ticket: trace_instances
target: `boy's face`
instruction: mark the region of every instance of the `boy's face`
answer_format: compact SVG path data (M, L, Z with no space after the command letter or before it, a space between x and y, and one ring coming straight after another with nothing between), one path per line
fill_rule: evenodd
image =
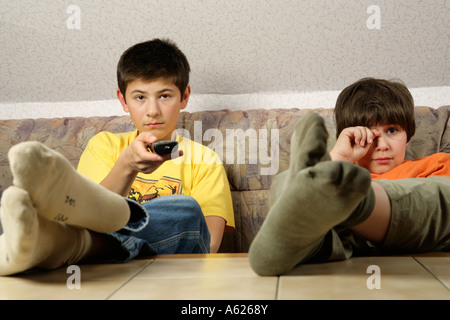
M149 81L137 80L132 81L128 84L124 98L120 90L117 90L117 94L125 112L130 113L131 120L138 130L139 133L144 132L151 132L158 140L170 140L172 133L175 129L181 109L186 108L190 93L190 88L188 85L182 96L180 91L176 85L170 80L165 78L157 78L159 79Z
M372 173L381 174L390 170L404 162L406 152L407 140L407 136L406 131L402 129L399 125L384 124L370 127L373 132L379 131L380 136L375 138L367 154L357 162L358 165L367 169Z

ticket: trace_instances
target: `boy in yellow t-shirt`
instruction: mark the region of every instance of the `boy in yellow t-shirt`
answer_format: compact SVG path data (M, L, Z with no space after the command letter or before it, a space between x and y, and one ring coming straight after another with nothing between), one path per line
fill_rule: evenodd
M190 69L187 59L174 43L168 40L153 39L133 46L124 52L119 61L117 71L119 88L117 94L125 112L129 113L136 131L116 134L102 131L90 140L80 159L77 172L62 155L37 142L25 142L12 147L8 153L15 185L4 191L1 201L1 216L4 232L0 237L0 275L9 275L35 268L53 269L64 265L92 261L125 261L140 255L160 254L217 252L225 230L235 228L230 189L226 174L220 159L212 150L186 138L177 135L175 130L180 111L186 107L190 95L189 76ZM178 141L178 149L170 154L161 155L151 151L154 142L172 140Z

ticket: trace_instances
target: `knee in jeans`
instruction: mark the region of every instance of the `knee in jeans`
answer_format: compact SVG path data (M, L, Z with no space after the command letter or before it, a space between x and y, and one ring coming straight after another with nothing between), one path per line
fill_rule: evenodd
M167 215L174 213L178 219L185 217L187 218L204 217L200 206L196 200L193 197L185 195L171 195L169 196L162 196L154 199L146 203L145 205L150 212L153 210L162 212L168 210Z
M178 196L173 196L177 199L173 199L174 203L178 207L180 211L186 214L187 218L203 217L203 214L200 206L196 200L193 197L184 195L176 195Z
M202 225L205 220L200 206L194 198L184 195L171 195L167 196L162 196L145 203L144 206L148 213L151 221L159 221L159 223L169 223L183 226L188 225Z

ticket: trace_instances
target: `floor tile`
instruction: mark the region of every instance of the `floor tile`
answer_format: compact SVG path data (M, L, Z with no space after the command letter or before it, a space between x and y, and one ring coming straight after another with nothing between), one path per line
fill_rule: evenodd
M168 259L158 259L148 266L134 278L114 294L110 299L181 299L220 300L235 299L239 300L252 299L275 299L277 282L277 277L260 277L253 272L246 257L228 258L216 258Z
M152 262L148 260L135 260L127 263L116 264L80 265L79 271L72 271L68 273L66 268L63 268L47 272L40 272L23 275L7 277L0 277L0 300L10 299L37 300L48 300L105 299L148 264ZM80 285L79 290L76 286L76 283Z
M436 277L450 292L450 257L416 257L415 259L420 263Z
M75 283L71 280L75 274L69 272L64 268L49 272L43 272L11 277L0 277L0 299L170 299L211 300L236 300L313 299L450 299L450 255L433 256L425 255L410 257L405 256L391 257L369 257L353 258L345 261L302 265L286 275L279 277L260 277L254 273L249 264L247 255L213 254L215 255L193 255L161 256L118 264L80 265L79 277L81 288L70 289ZM368 266L378 266L379 274L368 271ZM368 288L379 283L381 288Z
M408 300L413 299L450 299L450 292L423 267L411 257L356 257L349 260L319 264L307 264L299 266L289 274L280 277L278 299L353 299L357 300L374 299L385 299L389 300L402 299ZM373 269L369 269L370 266L378 266L378 272ZM376 288L375 284L380 284L380 289Z
M275 299L276 292L277 278L238 277L234 278L230 277L226 278L206 277L189 277L187 278L161 278L133 279L123 287L110 297L113 300L183 300L266 300L271 300Z
M218 257L206 258L195 258L173 259L157 259L149 266L142 271L137 277L140 279L157 277L158 278L176 278L199 277L252 277L257 276L251 268L247 257L222 258Z

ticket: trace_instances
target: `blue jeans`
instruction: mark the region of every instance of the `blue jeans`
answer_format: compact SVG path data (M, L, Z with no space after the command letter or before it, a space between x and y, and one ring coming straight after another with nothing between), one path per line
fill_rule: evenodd
M119 241L123 249L127 253L124 260L121 253L116 260L126 261L141 255L170 254L193 253L209 253L210 249L210 234L202 211L199 205L195 199L189 196L181 195L170 195L156 198L142 205L130 199L126 199L129 203L131 210L131 216L127 225L117 232L109 233L114 238Z

